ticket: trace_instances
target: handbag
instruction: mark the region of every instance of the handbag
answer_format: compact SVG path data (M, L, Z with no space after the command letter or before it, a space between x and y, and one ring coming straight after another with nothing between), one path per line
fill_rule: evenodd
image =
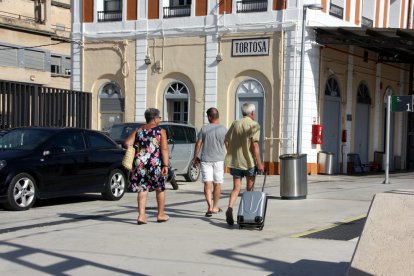
M122 165L128 170L130 171L132 170L133 162L135 154L135 150L134 146L128 146L127 150L126 151L122 161Z

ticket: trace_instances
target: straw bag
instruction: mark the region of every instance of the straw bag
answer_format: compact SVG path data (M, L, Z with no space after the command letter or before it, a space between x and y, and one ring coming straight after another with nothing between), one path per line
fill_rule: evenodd
M122 165L128 170L130 171L132 170L134 155L135 157L135 150L134 146L128 146L127 150L126 151L122 161Z

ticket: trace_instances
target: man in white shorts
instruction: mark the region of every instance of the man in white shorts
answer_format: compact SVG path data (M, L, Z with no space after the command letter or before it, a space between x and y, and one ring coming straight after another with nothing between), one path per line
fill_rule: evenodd
M224 139L227 132L227 129L219 123L219 113L217 109L212 107L206 111L209 124L202 127L199 133L194 152L193 163L198 162L198 155L201 148L201 166L202 180L204 184L204 194L207 202L208 208L205 214L206 217L211 217L212 215L222 211L218 204L221 192L221 184L223 183L224 173L224 160L225 154Z

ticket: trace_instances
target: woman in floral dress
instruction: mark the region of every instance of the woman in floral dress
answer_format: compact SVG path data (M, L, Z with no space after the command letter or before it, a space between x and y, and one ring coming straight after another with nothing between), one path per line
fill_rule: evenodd
M127 147L133 145L135 149L135 154L133 166L130 176L130 181L132 190L138 192L138 212L137 225L147 224L146 211L146 202L148 192L156 191L156 196L158 207L157 222L166 222L170 217L164 213L165 199L165 180L168 173L168 164L169 156L168 151L167 136L165 130L159 127L160 119L160 110L153 108L148 108L145 112L146 123L138 129L133 132L125 141L124 145Z

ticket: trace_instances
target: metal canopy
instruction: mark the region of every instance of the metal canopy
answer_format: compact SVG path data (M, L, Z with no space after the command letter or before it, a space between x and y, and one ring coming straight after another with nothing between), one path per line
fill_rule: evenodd
M414 30L410 29L388 28L347 27L316 27L316 42L323 45L352 45L367 49L379 53L378 62L414 63Z

